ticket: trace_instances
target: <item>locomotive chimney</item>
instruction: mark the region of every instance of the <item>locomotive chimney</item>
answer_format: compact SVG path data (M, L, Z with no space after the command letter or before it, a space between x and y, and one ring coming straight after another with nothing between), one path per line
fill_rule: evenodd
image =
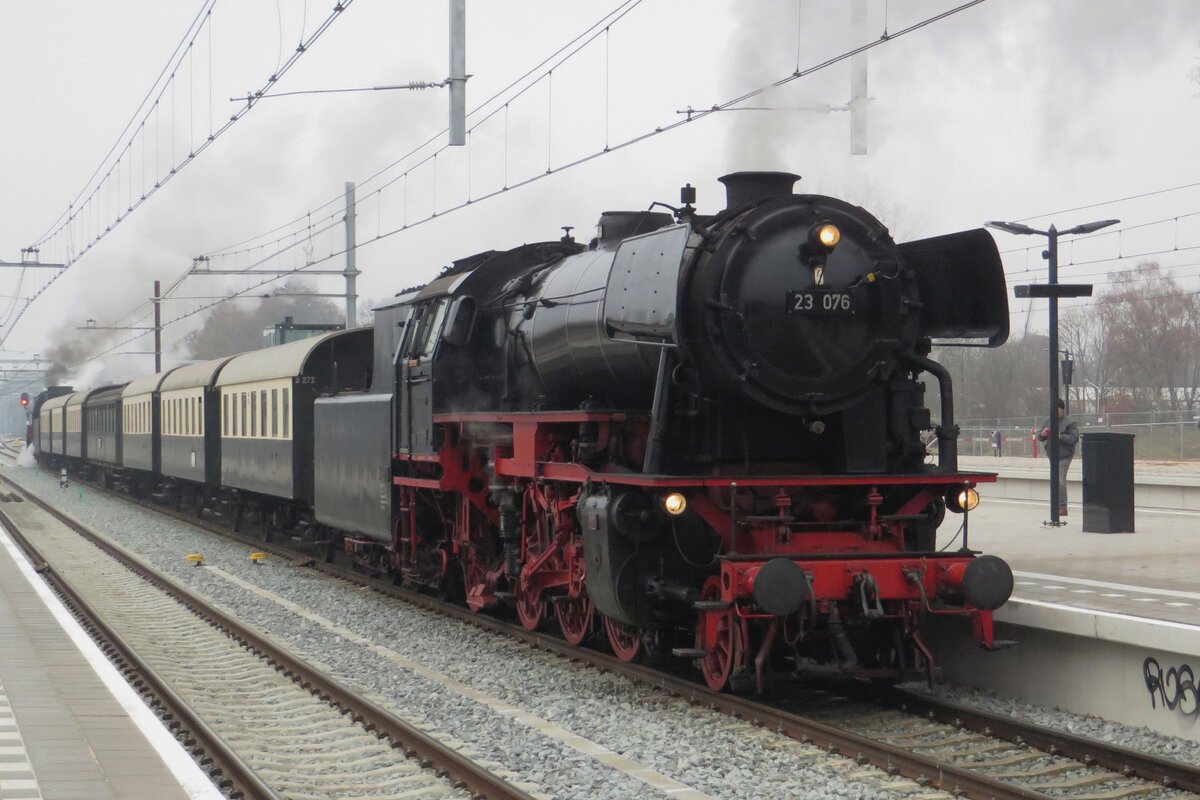
M734 208L773 197L793 194L793 185L801 176L785 172L763 171L734 172L717 179L726 186L727 196L727 208Z

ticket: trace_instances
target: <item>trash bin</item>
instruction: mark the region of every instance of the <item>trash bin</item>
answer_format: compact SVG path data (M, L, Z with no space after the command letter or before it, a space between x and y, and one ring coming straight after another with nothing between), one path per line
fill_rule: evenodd
M1083 532L1108 533L1134 532L1134 435L1098 431L1097 433L1082 433L1082 472Z

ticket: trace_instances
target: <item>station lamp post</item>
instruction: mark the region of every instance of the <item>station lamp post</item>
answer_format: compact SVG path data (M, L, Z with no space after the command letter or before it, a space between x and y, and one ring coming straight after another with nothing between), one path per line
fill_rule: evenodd
M1047 236L1048 248L1042 254L1049 264L1049 276L1047 284L1031 284L1014 286L1014 295L1018 298L1049 298L1049 382L1050 386L1048 456L1050 463L1050 520L1045 524L1056 527L1065 524L1060 519L1061 500L1059 490L1059 424L1057 410L1059 395L1058 304L1059 298L1092 296L1092 284L1058 284L1058 240L1060 236L1075 235L1091 233L1120 222L1117 218L1081 224L1061 231L1051 224L1047 230L1039 230L1018 222L988 221L985 226L1014 234Z

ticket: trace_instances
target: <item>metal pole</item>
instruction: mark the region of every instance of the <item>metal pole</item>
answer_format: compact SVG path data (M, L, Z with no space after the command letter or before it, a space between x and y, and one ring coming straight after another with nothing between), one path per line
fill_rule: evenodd
M155 280L153 286L154 310L154 340L155 374L161 372L161 356L162 352L161 341L161 333L162 329L161 320L161 306L160 281Z
M1055 525L1060 524L1059 510L1061 501L1059 493L1059 422L1057 413L1059 396L1058 329L1058 298L1052 295L1049 299L1049 329L1050 369L1049 373L1050 395L1049 426L1051 431L1048 440L1047 455L1050 461L1050 522ZM1058 284L1058 232L1056 226L1051 224L1048 230L1048 247L1047 254L1049 269L1049 286Z
M850 150L851 154L860 155L867 153L868 91L868 53L864 51L851 57L850 64L851 69L850 118L851 123ZM867 23L868 16L865 0L851 0L851 23L853 40L856 44L869 41Z
M465 85L467 78L465 68L465 0L449 0L449 25L450 29L449 56L449 77L450 101L449 124L449 146L462 146L466 144L465 133Z
M346 203L345 226L346 248L345 270L346 292L346 330L356 327L356 278L358 274L356 267L356 213L355 190L356 186L354 182L345 182Z

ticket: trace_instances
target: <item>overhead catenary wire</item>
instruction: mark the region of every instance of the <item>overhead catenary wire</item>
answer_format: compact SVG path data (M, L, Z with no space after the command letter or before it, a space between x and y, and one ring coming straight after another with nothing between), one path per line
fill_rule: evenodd
M75 254L62 270L56 272L36 291L29 298L0 332L1 347L30 306L52 285L100 241L143 204L185 167L253 109L259 96L270 89L323 35L333 23L356 0L339 0L330 13L305 41L265 80L257 91L198 147L166 172L130 206L127 213L107 223L105 228ZM132 118L114 144L105 160L97 168L85 186L64 212L34 246L38 247L69 228L75 217L70 212L111 157L132 123ZM194 19L192 24L146 96L147 100L165 73L171 72L170 85L174 87L174 71L182 61L179 53L185 42L190 43L200 34ZM153 109L157 122L162 98L166 90L165 84L155 99ZM103 182L90 193L83 205L91 206ZM207 0L201 11L210 11L218 0ZM156 124L156 145L160 143L160 125ZM137 120L138 113L145 105L145 98L132 117ZM212 18L208 13L203 13L205 23Z
M501 195L511 190L530 185L542 179L590 162L611 153L631 147L661 134L676 130L769 91L825 69L866 51L895 40L985 2L984 0L969 1L915 23L905 28L839 54L802 70L797 70L774 81L698 112L693 116L634 135L614 145L608 144L601 150L590 153L540 173L510 183L507 176L503 187L452 205L433 214L413 221L408 220L407 186L409 173L417 167L411 167L400 175L389 180L379 191L403 179L405 186L404 221L401 226L378 234L375 239L360 243L359 247L387 238L435 219ZM378 178L440 137L444 130L396 161L372 174L367 181ZM472 130L493 116L501 109L507 109L512 100L528 91L542 79L543 75L523 88L473 126ZM187 312L164 323L163 328L219 305L219 301ZM345 250L332 247L328 255L314 259L304 266L314 266L345 254ZM242 295L285 276L271 275L251 287L234 292L234 296ZM641 0L630 0L617 7L622 16L640 4ZM536 72L535 68L526 72L524 76L509 84L510 89ZM570 47L566 45L538 66L544 66ZM503 90L476 108L481 110L504 94ZM418 165L431 162L437 153L422 158ZM113 351L115 347L85 359L82 363ZM295 224L295 221L271 230L275 232ZM257 236L239 243L243 245L261 238ZM338 198L334 198L317 208L325 208ZM254 104L252 97L248 102L247 109ZM572 40L577 43L584 35ZM301 272L302 266L292 272ZM304 219L307 215L303 215L296 220ZM606 24L610 25L616 20L611 20Z

